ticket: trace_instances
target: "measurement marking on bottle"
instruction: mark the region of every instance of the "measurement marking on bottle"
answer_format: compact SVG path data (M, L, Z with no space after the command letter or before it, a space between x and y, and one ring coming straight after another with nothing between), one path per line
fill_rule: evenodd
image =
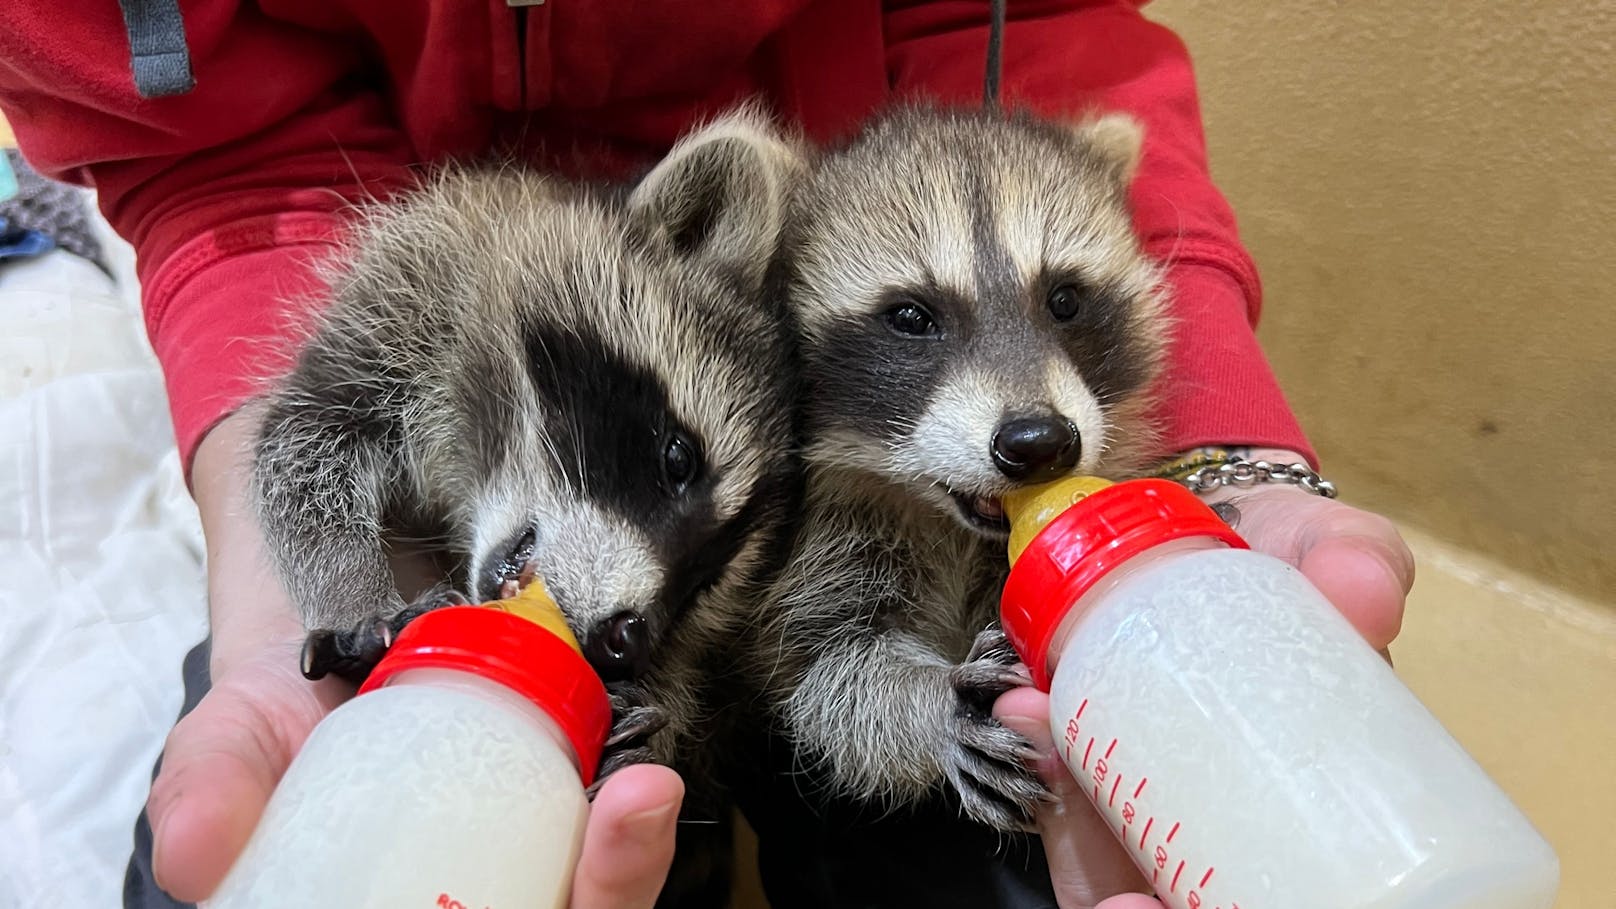
M1213 879L1215 868L1209 865L1198 877L1190 867L1189 857L1182 855L1183 847L1172 847L1183 822L1173 821L1165 836L1151 845L1156 816L1148 812L1149 804L1138 804L1148 788L1149 777L1141 773L1129 798L1122 790L1122 780L1125 775L1117 765L1118 759L1126 765L1127 749L1121 748L1120 736L1107 740L1098 735L1089 735L1082 754L1081 771L1089 774L1092 782L1090 795L1094 804L1112 820L1120 813L1120 822L1115 829L1120 841L1136 850L1140 865L1151 872L1152 885L1164 902L1174 909L1239 909L1239 903L1214 903L1204 892ZM1079 722L1090 702L1086 698L1065 726L1065 755L1070 766L1077 742L1082 740L1086 724ZM1146 818L1136 844L1131 834L1132 826L1141 817ZM1112 778L1108 795L1103 787L1108 776ZM1097 754L1095 744L1103 742L1106 746ZM1167 880L1166 890L1161 889L1164 876ZM1182 894L1178 888L1180 883L1186 884ZM1118 794L1124 795L1119 804Z

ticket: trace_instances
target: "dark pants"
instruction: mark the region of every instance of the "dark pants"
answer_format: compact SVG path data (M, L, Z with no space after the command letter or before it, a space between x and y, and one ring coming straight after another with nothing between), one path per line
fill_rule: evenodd
M759 871L771 909L895 909L921 906L969 909L1058 909L1040 842L1034 837L1009 837L963 822L954 808L940 801L903 815L842 825L822 816L821 822L792 825L776 812L769 833L759 833Z
M885 815L862 805L810 802L800 793L812 787L793 771L791 756L778 741L763 746L768 756L750 769L767 770L746 787L741 806L758 835L760 872L772 909L868 909L919 906L970 909L1055 909L1056 905L1040 842L1034 837L1007 837L960 820L957 806L942 797L908 812ZM124 909L178 909L192 905L175 901L157 887L152 871L152 832L143 809L134 830L134 851L125 877ZM204 641L188 653L183 663L184 697L181 718L193 710L209 688L209 641Z
M917 906L970 909L1057 909L1041 841L1032 835L1008 835L962 820L957 800L940 794L920 805L888 812L861 802L828 800L807 795L823 790L784 741L777 738L760 745L764 756L752 764L753 775L739 768L730 773L740 807L757 834L760 879L772 909L910 909Z
M152 833L146 811L143 807L135 823L133 853L126 872L123 901L124 909L176 909L193 905L176 901L157 886L152 869ZM180 715L181 719L195 708L210 687L209 667L211 642L208 638L195 647L185 656L182 666L184 698ZM154 780L161 766L161 755L152 771Z

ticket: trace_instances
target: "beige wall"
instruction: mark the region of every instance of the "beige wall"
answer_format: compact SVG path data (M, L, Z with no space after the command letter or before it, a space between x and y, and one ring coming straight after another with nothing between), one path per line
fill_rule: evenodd
M1329 470L1355 499L1607 602L1616 597L1616 413L1611 393L1616 361L1616 4L1380 0L1277 4L1266 0L1156 0L1146 11L1181 33L1196 58L1215 175L1231 198L1265 281L1267 306L1260 336Z

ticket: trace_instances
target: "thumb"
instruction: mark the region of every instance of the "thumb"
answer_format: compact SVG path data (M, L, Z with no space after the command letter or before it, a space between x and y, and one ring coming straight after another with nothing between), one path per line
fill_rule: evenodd
M574 872L570 909L650 909L655 905L672 863L676 837L676 824L685 788L677 773L666 767L641 763L624 768L606 780L592 803L581 854Z
M1036 821L1061 909L1090 909L1109 896L1146 890L1145 883L1099 812L1092 805L1076 780L1057 756L1049 725L1048 695L1031 688L1019 688L1003 694L994 705L994 714L1005 726L1025 736L1040 755L1032 765L1056 798L1041 809ZM1126 909L1131 903L1107 903L1106 909Z
M272 657L242 665L218 683L170 733L147 806L153 835L153 869L159 886L180 901L195 902L210 896L244 847L280 777L315 724L347 694L339 683L308 683L297 674L295 658L276 650Z

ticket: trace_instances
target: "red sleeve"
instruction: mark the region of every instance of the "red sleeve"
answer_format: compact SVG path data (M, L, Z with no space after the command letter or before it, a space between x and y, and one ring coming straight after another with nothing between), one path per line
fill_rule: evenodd
M0 3L0 104L28 161L45 175L93 187L113 228L136 248L147 332L164 370L179 447L187 465L204 433L254 391L256 380L275 367L297 313L288 300L312 298L320 287L309 265L336 241L348 202L403 184L411 151L382 100L350 79L357 64L351 51L331 39L266 19L253 4L230 0L186 3L185 25L196 84L188 95L150 100L139 98L131 77L129 48L118 6L111 3Z
M1195 83L1187 49L1171 31L1144 18L1132 0L1011 0L1003 48L1005 100L1050 115L1076 116L1093 109L1129 111L1146 125L1145 153L1133 189L1136 221L1148 253L1171 263L1168 277L1177 325L1163 386L1164 454L1203 445L1240 444L1296 450L1312 461L1316 458L1286 403L1254 333L1260 309L1260 285L1254 265L1239 240L1233 212L1210 178ZM980 0L949 0L929 3L888 3L888 66L895 90L967 102L980 101L990 6Z

